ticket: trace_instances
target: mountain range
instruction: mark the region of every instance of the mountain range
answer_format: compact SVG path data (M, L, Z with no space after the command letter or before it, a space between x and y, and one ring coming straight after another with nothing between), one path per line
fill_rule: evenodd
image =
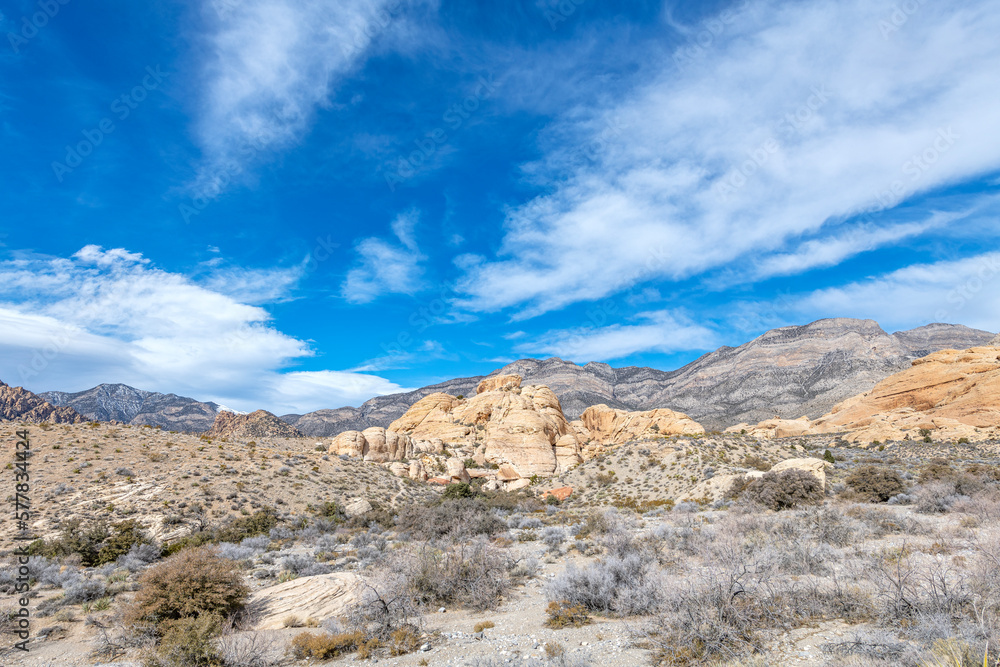
M669 408L686 413L709 429L720 429L739 422L753 423L769 418L820 417L842 400L868 390L887 377L910 366L913 360L947 348L963 349L991 343L994 333L948 324L933 324L888 335L874 320L838 318L774 329L738 347L721 347L676 370L666 371L645 367L616 368L596 361L580 365L558 358L517 360L484 376L457 378L408 392L374 397L360 406L320 410L304 414L284 414L281 419L308 436L319 437L376 426L386 427L419 399L434 392L473 396L480 381L495 374L517 374L528 384L545 384L558 396L567 419L577 419L586 407L601 403L624 410ZM38 395L54 406L67 406L94 420L158 425L171 430L201 432L211 429L221 406L175 395L140 390L121 384L103 384L85 391L73 393L50 391Z
M87 390L73 393L50 391L37 394L40 398L56 406L68 406L91 419L102 421L117 421L130 424L160 426L169 430L196 432L207 431L212 427L220 406L211 402L203 402L190 398L138 389L122 384L102 384Z

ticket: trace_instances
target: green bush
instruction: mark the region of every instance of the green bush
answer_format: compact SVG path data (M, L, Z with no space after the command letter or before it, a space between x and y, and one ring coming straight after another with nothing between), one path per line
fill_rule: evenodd
M184 618L172 622L167 626L154 656L146 661L145 667L221 667L224 663L216 645L215 638L220 634L222 621L218 615L207 614L197 617Z
M443 499L449 500L474 497L477 494L470 484L466 483L453 483L448 485L447 485L442 495Z
M149 544L150 539L138 521L131 519L117 523L113 527L113 533L102 545L98 553L97 560L98 564L114 563L120 556L127 554L134 545Z

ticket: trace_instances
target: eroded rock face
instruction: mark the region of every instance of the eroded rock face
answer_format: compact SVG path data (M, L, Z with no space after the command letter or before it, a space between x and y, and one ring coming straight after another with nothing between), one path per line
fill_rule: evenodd
M763 421L755 425L742 423L726 429L726 433L741 433L745 431L747 435L762 438L777 438L799 436L810 433L812 428L812 421L807 417L803 416L795 420L776 418Z
M416 443L416 451L424 451L437 440L445 445L466 447L487 462L501 467L500 477L512 480L536 475L546 477L564 468L581 462L578 437L564 417L557 397L548 387L534 385L521 387L521 378L515 375L489 377L480 383L475 396L463 399L441 393L428 395L415 403L408 412L391 424L390 429L410 436Z
M39 423L43 422L58 423L81 423L86 421L84 417L71 407L56 407L33 393L20 387L11 387L0 381L0 420L15 420Z
M379 463L402 460L413 456L415 450L413 440L408 436L380 427L372 427L361 431L346 431L337 435L330 444L329 453L337 455L346 455L351 457Z
M208 432L209 437L224 437L232 439L256 439L270 437L303 437L299 431L271 413L264 410L258 410L245 415L225 411L218 414L212 427Z
M619 444L645 437L647 438L659 435L689 435L704 433L704 428L685 414L667 409L657 409L637 412L615 409L603 404L588 407L583 413L580 420L591 438L602 444Z
M963 351L944 350L914 361L911 367L878 383L872 391L853 397L835 406L831 412L815 421L812 430L818 433L850 432L846 439L856 441L916 439L920 429L930 430L932 438L947 439L967 438L978 440L1000 436L1000 351L994 347L978 347Z

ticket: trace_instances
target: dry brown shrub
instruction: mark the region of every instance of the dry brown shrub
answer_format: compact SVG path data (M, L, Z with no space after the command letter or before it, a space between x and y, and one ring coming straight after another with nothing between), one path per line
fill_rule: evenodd
M857 468L845 479L845 483L850 490L846 495L853 499L863 502L885 502L892 497L905 491L905 484L897 472L888 468L871 465L865 465Z
M132 604L126 611L125 621L128 625L149 622L159 625L180 619L214 615L227 619L243 609L250 592L244 581L238 563L219 557L211 546L185 550L148 569L139 580L139 588Z

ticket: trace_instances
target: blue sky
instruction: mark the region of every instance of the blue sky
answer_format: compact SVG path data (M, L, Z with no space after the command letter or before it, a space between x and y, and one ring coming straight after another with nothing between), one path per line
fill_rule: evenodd
M1000 2L959 2L635 2L627 4L580 0L479 3L378 0L220 0L138 3L9 0L0 6L0 122L5 158L0 164L0 380L34 390L79 390L108 381L280 413L359 403L376 394L484 372L526 355L673 369L722 344L737 345L773 327L838 316L876 318L889 332L939 321L1000 330L1000 89Z

